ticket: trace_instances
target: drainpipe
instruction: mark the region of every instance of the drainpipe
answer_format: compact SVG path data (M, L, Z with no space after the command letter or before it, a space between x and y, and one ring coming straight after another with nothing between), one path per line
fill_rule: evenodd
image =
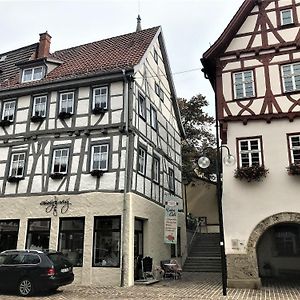
M128 95L129 87L128 81L125 70L122 70L124 83L124 119L125 123L126 145L126 154L125 169L124 184L123 203L123 207L122 220L123 218L122 227L122 237L121 235L122 243L122 247L121 270L121 287L124 287L128 285L128 278L127 280L129 269L128 261L129 259L129 239L130 231L129 233L130 223L130 204L127 198L127 175L128 171L129 151L129 136L128 132L129 124L129 99Z

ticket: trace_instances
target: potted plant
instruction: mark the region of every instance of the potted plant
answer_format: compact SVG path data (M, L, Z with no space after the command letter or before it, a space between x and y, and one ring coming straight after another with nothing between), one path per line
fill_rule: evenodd
M58 114L58 118L61 119L66 119L71 118L72 114L73 113L62 111Z
M92 110L93 114L97 115L102 114L104 114L106 111L106 109L102 107L101 107L100 103L96 103L94 108Z
M31 121L35 123L37 123L41 122L46 118L42 116L37 113L31 117Z
M4 118L6 119L4 119L0 121L0 125L1 127L5 127L10 126L13 122L8 119Z
M95 169L96 170L93 170L89 173L93 176L99 178L102 176L103 176L104 172L103 170L99 170Z
M291 164L290 166L286 168L288 172L289 175L300 175L300 164Z
M237 168L234 173L234 177L241 180L245 180L249 182L254 181L261 181L269 172L270 171L263 166L263 165L260 166L256 165L252 165L254 166L241 167Z
M55 180L56 179L61 179L67 174L56 172L51 174L50 173L50 177Z
M7 181L12 183L22 181L20 180L24 180L24 177L23 177L12 176L8 177Z

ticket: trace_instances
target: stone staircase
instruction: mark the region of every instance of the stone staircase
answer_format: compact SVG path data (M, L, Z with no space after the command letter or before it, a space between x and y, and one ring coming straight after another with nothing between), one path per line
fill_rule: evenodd
M220 244L219 246L220 240L220 235L217 233L197 233L195 236L192 244L187 258L184 265L183 270L185 272L221 272L221 263Z

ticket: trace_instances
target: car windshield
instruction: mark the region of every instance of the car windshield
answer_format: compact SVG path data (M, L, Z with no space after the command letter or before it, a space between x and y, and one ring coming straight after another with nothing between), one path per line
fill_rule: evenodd
M63 265L72 266L71 262L62 254L60 253L49 253L48 256L55 266L59 266Z

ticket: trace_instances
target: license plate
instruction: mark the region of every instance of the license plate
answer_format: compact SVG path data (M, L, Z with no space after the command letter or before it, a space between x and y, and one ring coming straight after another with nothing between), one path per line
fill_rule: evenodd
M62 271L60 272L65 273L69 271L69 268L64 268L60 270Z

